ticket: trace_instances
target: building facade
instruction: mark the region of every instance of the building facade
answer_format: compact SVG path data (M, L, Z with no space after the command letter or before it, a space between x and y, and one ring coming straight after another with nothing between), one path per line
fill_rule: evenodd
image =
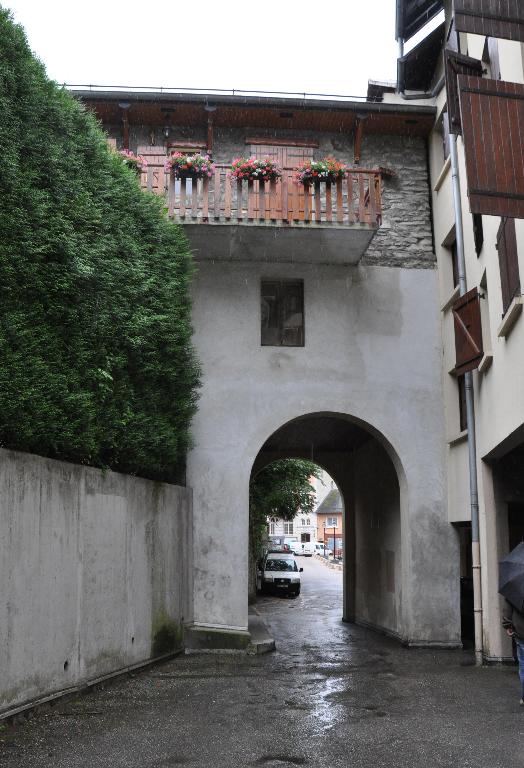
M341 495L337 488L332 487L317 509L317 537L318 541L323 542L331 551L335 557L342 557L343 553L343 527L344 509Z
M411 645L460 646L459 538L450 524L447 506L443 393L440 366L441 349L436 262L432 232L427 142L435 122L435 105L397 104L255 97L88 91L76 94L99 116L114 143L147 156L149 163L141 184L166 197L168 214L184 226L196 261L193 300L194 341L202 363L203 379L199 408L193 424L194 447L188 459L187 480L193 491L192 608L186 624L196 643L233 644L247 638L249 476L276 458L295 456L315 461L333 476L344 502L344 619L380 629ZM166 158L173 149L211 152L216 165L213 178L205 182L177 182L163 170ZM293 169L306 158L320 159L330 154L352 167L347 180L338 184L317 183L306 189L292 182ZM282 181L264 184L230 179L232 158L251 154L276 158L284 168Z
M524 168L521 142L524 113L524 7L522 3L463 0L413 3L409 0L398 3L397 36L401 41L419 32L426 21L435 19L424 39L399 60L399 91L409 98L418 96L419 102L436 104L436 119L428 143L443 348L442 374L444 398L448 520L457 530L461 544L461 577L466 588L472 580L470 471L468 466L472 441L478 486L481 589L478 596L477 613L482 612L482 652L484 660L495 661L511 657L511 645L501 627L502 600L498 594L498 561L524 538L524 320L522 314L521 276L524 272ZM474 418L468 422L465 387L468 369L471 373L474 398ZM459 246L462 236L467 294L461 299ZM456 141L458 191L454 196L451 142ZM468 588L463 591L463 612L473 610ZM380 95L386 100L398 98L385 90Z

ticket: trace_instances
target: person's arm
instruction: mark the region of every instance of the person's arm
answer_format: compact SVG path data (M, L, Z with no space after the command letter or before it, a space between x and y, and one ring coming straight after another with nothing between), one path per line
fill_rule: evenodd
M502 626L506 629L506 633L511 637L514 633L513 620L513 606L506 601L503 616L502 622Z

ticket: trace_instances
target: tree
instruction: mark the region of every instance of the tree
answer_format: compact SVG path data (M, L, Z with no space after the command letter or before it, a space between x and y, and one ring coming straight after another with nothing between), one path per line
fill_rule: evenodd
M193 268L187 242L181 228L166 219L161 200L139 188L136 177L108 147L106 137L93 116L66 91L47 79L43 66L32 56L22 29L13 23L8 12L0 8L0 273L0 446L168 481L179 480L189 440L189 423L195 411L199 369L191 343L189 284Z
M313 512L315 505L315 496L310 481L311 477L321 478L321 469L312 462L300 459L281 459L268 465L250 479L250 535L252 551L255 557L258 555L262 536L267 526L267 520L271 517L278 517L288 521L293 519L300 511L307 515Z

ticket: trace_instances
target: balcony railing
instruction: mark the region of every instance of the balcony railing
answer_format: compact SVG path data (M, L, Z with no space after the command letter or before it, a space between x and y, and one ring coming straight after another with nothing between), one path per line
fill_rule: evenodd
M361 226L367 229L376 229L381 221L381 175L379 170L353 169L347 178L333 183L319 182L307 187L294 183L292 169L285 169L282 178L275 182L239 181L231 177L231 165L216 165L213 178L196 180L187 179L177 180L160 168L148 167L142 178L142 186L158 193L167 195L169 216L184 223L212 223L295 226L326 226L330 227Z

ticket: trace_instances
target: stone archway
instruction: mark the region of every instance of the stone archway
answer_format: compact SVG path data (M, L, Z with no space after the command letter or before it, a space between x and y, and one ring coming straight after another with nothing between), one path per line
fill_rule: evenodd
M401 486L391 453L400 467L400 461L390 444L387 451L384 438L380 439L373 428L345 414L324 412L305 415L287 422L266 439L254 461L252 471L256 472L277 459L294 457L312 460L325 469L335 480L344 501L344 598L341 613L344 620L357 622L386 632L398 638L402 637L404 622L401 599L403 573L401 519Z

